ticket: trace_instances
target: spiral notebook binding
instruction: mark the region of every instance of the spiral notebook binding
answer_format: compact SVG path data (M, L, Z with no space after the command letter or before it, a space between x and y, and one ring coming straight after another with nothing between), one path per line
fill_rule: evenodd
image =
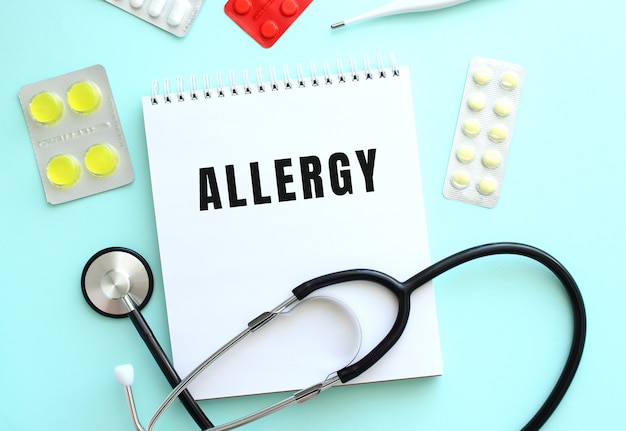
M343 69L343 63L341 59L337 59L337 67L338 73L337 71L338 81L340 83L344 83L346 82L345 77L345 73Z
M377 57L378 66L379 78L386 78L386 72L385 72L382 58L379 54Z
M345 72L342 59L336 59L336 70L334 74L327 59L322 62L323 72L318 74L316 62L310 63L307 77L301 63L297 63L295 81L287 65L283 65L281 82L274 67L269 67L269 81L265 81L261 68L256 68L256 81L253 85L248 69L244 69L242 73L242 83L238 85L238 79L235 70L229 73L229 82L225 85L223 74L218 72L215 76L215 86L212 86L211 79L207 73L203 75L202 89L199 91L197 79L195 75L190 76L188 90L185 89L185 80L181 77L176 78L176 89L173 93L171 81L167 78L163 80L163 90L161 91L159 81L153 80L150 99L152 104L194 101L204 99L231 97L274 91L291 90L296 86L301 89L308 86L315 87L323 85L344 84L350 81L357 82L361 80L386 79L389 75L393 77L399 76L400 72L396 64L395 55L390 53L390 67L385 67L382 55L377 55L375 69L373 69L368 56L363 56L363 65L359 67L355 58L350 57L350 71Z
M278 86L278 81L276 75L276 71L274 67L271 67L270 70L270 74L271 90L274 91L278 91L279 87Z
M366 57L364 58L365 70L365 76L366 80L368 80L372 79L372 75L370 63L368 57Z
M236 85L236 76L234 71L231 71L230 74L230 93L232 96L236 96L240 93L239 92Z
M351 67L351 71L352 81L355 82L359 81L359 77L357 68L356 63L356 61L354 57L351 57L350 60Z
M305 87L305 83L303 75L302 66L300 63L297 66L298 86L300 88L301 88Z
M243 86L244 94L251 94L252 92L251 85L250 87L249 73L247 69L244 69L243 74L243 80L244 84Z
M180 103L181 102L185 101L185 95L183 91L184 89L184 81L182 77L178 77L177 80L177 99Z
M392 67L391 67L393 75L394 76L399 76L399 70L396 65L395 56L392 52L390 56L391 57L391 61Z
M264 93L265 91L265 86L263 81L262 72L260 68L257 68L256 71L257 92L260 93Z
M332 82L332 77L329 69L329 65L327 60L324 60L323 64L324 70L324 78L326 85L332 85L333 81Z
M289 70L288 65L284 65L283 68L283 74L284 78L283 83L284 81L284 87L286 90L290 90L292 89L292 85L291 83Z
M165 103L171 103L171 85L169 79L166 79L164 82L164 97Z
M158 99L157 99L159 92L159 83L157 80L153 80L152 85L151 104L154 105L158 104Z
M204 74L203 77L203 89L204 99L208 99L211 98L211 94L210 77L208 74Z
M311 62L310 64L311 78L310 77L312 86L316 87L319 86L319 81L317 75L316 67L314 62Z
M191 100L197 100L198 98L197 84L197 80L195 75L191 75L190 78L190 96Z

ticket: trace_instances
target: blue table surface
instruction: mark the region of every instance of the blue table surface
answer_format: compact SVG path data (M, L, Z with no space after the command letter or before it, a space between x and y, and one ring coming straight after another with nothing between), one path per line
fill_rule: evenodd
M169 344L140 98L150 93L152 79L310 63L395 54L398 64L410 66L432 260L437 260L466 247L494 241L519 241L540 247L562 261L580 285L588 311L588 337L581 365L569 391L544 430L626 430L625 291L620 270L625 256L624 125L626 114L624 2L613 0L604 1L598 8L573 2L529 0L476 0L445 10L383 18L332 31L329 24L382 5L383 0L339 1L315 0L271 49L262 48L224 14L222 2L206 1L187 38L177 38L101 0L58 0L33 2L8 1L3 8L0 108L2 157L0 167L0 288L3 294L0 333L1 430L132 430L123 394L112 375L114 365L131 361L136 367L135 393L140 417L145 421L168 391L168 386L127 319L108 320L89 309L80 292L80 274L87 259L101 248L116 245L134 248L145 256L155 272L155 295L144 312L167 351ZM562 288L548 272L523 258L498 257L475 262L441 277L435 282L444 368L443 376L332 389L314 400L248 426L248 430L291 429L338 429L519 430L539 407L556 381L568 350L572 327L571 309ZM17 95L21 86L96 64L102 64L108 73L136 176L132 185L57 206L47 204ZM492 210L444 199L442 188L469 60L476 55L522 64L527 72L500 201ZM278 400L284 393L201 402L208 415L218 424ZM179 404L166 414L158 429L195 429L195 425Z

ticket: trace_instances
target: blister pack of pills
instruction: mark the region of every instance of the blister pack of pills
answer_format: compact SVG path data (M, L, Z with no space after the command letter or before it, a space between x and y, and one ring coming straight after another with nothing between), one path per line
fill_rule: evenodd
M102 66L96 65L84 69L24 86L19 90L19 98L26 122L47 200L50 204L59 204L122 186L134 181L134 174L106 71Z
M263 47L268 48L273 45L300 15L313 0L229 0L226 4L224 8L225 13L255 40Z
M464 91L447 170L443 193L446 198L465 202L489 208L493 208L497 204L510 145L524 77L524 70L522 66L497 60L480 57L474 57L471 62L466 79Z
M130 13L135 16L179 37L185 36L189 31L199 12L204 0L106 0L107 2L116 6Z

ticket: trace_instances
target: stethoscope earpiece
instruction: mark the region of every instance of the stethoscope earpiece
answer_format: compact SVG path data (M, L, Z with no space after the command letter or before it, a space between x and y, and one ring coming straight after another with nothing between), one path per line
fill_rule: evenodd
M134 367L130 364L124 364L114 367L114 374L118 383L123 387L128 387L132 385L134 381Z
M127 297L131 298L137 309L141 309L148 303L153 291L153 275L150 267L145 259L135 251L121 247L109 247L98 252L88 260L83 270L81 280L82 292L88 304L97 312L108 317L119 318L128 316L128 309L120 299Z

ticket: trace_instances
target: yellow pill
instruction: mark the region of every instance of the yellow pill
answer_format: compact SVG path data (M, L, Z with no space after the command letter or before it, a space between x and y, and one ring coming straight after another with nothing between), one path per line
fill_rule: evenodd
M457 158L460 162L465 163L470 163L475 157L475 148L471 145L462 145L457 151Z
M494 111L497 115L501 117L505 117L507 116L512 112L513 108L513 103L510 99L506 98L502 98L497 100L494 106Z
M470 181L470 175L467 173L462 171L458 171L453 174L451 178L451 182L454 187L458 189L463 189L465 188L469 185Z
M488 151L483 154L482 161L483 165L488 168L494 169L500 165L501 158L499 153L495 151Z
M497 182L494 178L488 177L484 177L478 182L477 187L478 191L483 195L487 196L493 194L496 190L497 186Z
M476 93L471 96L468 100L468 105L470 109L476 112L483 110L486 105L487 101L485 95L481 93Z
M512 90L517 87L517 86L519 82L519 76L516 72L508 71L503 74L500 80L500 86L505 89L508 90Z
M84 159L87 170L92 174L99 177L106 177L115 172L119 163L119 156L117 150L113 147L107 144L97 144L92 146L86 151Z
M62 118L64 107L62 100L56 93L48 92L42 92L37 94L30 100L29 107L32 118L38 123L44 125L52 125L58 122Z
M492 126L489 132L489 137L492 141L497 143L501 142L505 140L507 136L507 130L505 126L501 125L496 125Z
M490 68L486 66L479 66L474 72L473 77L475 82L479 85L484 85L488 84L491 80L492 76L492 72Z
M477 120L466 120L463 125L462 130L465 135L469 137L474 137L478 135L480 133L481 129L481 125L479 121Z
M91 114L97 111L100 106L102 96L99 88L95 83L88 81L81 81L73 84L69 89L67 93L67 97L68 103L71 109L78 114L87 115Z
M48 162L47 169L47 176L50 182L55 186L59 188L69 188L75 185L79 180L81 173L80 165L77 159L71 155L59 155L54 157Z

